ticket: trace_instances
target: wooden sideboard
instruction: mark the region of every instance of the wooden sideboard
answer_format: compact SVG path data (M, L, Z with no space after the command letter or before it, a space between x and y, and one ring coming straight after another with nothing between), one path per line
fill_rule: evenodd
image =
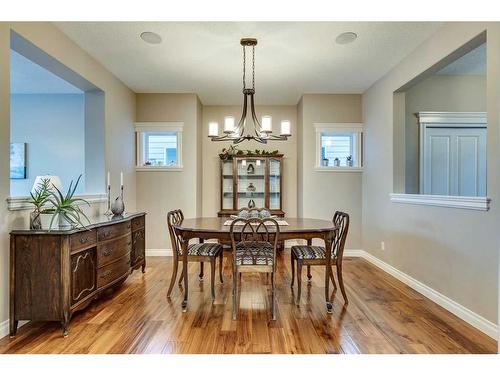
M135 213L111 218L104 216L91 219L91 224L86 229L82 228L67 230L36 231L30 230L15 230L10 233L10 335L15 337L19 320L52 321L61 321L64 336L68 335L69 322L73 313L86 307L103 292L121 284L133 270L141 267L145 272L145 213Z

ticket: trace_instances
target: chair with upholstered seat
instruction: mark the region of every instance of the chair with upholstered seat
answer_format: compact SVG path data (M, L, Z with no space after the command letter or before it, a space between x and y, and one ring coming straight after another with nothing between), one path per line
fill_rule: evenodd
M292 278L291 285L293 288L295 269L295 262L297 265L297 304L299 304L301 295L301 286L302 266L307 264L308 270L308 278L310 281L312 277L310 271L310 266L321 266L326 267L327 264L326 251L325 247L311 245L311 240L309 240L307 245L292 246L291 251L291 258ZM338 211L334 215L333 222L336 229L331 248L331 258L330 265L336 267L339 284L345 303L349 303L345 290L342 274L342 261L345 243L348 232L349 224L349 214ZM333 274L333 270L330 269L330 277L335 289L337 288Z
M188 262L200 262L200 280L202 280L203 274L203 262L210 262L211 270L211 293L212 299L215 299L215 275L216 259L219 258L219 270L220 282L223 283L223 252L222 245L215 243L207 243L200 240L200 243L192 244L188 244ZM181 239L177 232L175 227L181 224L184 218L184 216L181 210L174 210L167 213L167 220L168 228L172 245L173 255L173 267L172 276L167 294L167 297L170 297L177 275L178 265L182 260L182 252ZM179 280L180 285L182 281L182 271Z
M266 218L264 219L256 218L244 219L240 218L232 221L230 228L230 234L232 247L233 265L233 304L232 319L236 320L237 302L237 295L238 279L235 275L245 272L271 273L272 293L271 301L272 309L272 320L276 319L275 273L276 269L276 252L279 234L279 227L277 222L273 219Z

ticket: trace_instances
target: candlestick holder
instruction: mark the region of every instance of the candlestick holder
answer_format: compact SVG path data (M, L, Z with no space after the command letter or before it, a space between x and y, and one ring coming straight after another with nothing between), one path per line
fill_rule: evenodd
M110 185L108 185L107 190L107 209L104 215L108 216L112 216L113 214L111 210L110 192Z

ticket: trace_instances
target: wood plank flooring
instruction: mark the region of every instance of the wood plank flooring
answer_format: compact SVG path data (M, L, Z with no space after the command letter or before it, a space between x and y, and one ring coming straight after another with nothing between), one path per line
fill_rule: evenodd
M6 338L0 339L0 353L497 353L497 345L495 341L366 261L358 258L346 258L344 262L344 278L350 303L345 307L340 293L335 294L334 313L328 316L324 305L323 272L317 267L313 267L313 281L308 286L304 272L302 300L298 308L293 302L294 294L290 287L289 251L280 254L277 281L278 312L276 321L270 321L270 287L264 275L253 274L243 275L238 321L231 320L231 278L230 259L227 255L224 262L225 284L216 284L216 301L212 304L210 297L209 274L202 283L198 280L199 264L190 264L190 299L187 313L181 311L182 290L176 286L170 300L165 297L172 266L172 257L149 257L145 275L137 271L114 293L97 301L85 310L75 315L71 323L69 337L63 339L59 323L29 323L21 327L15 339Z

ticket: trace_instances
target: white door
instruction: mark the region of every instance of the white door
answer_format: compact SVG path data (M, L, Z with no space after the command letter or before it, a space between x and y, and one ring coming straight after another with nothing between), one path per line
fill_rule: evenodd
M423 189L422 194L462 196L486 196L486 126L474 126L468 127L461 124L448 124L444 126L426 124L423 137L423 154L421 159L423 163L423 169L421 185Z

